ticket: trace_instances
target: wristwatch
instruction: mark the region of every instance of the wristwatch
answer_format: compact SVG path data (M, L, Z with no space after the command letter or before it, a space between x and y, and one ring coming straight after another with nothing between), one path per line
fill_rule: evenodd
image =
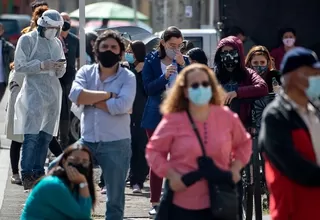
M88 187L88 183L86 182L82 182L84 183L80 183L79 186L81 189L86 187L87 185Z

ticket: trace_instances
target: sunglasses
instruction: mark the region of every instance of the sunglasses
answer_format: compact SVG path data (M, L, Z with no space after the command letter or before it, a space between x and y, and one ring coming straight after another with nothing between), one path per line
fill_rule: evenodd
M195 83L191 84L191 86L190 87L194 89L196 89L200 87L201 86L205 88L209 87L210 85L211 84L207 81L204 81L200 83Z

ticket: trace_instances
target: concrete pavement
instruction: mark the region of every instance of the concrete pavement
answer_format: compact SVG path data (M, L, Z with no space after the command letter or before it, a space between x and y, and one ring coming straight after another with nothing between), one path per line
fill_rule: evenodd
M0 149L0 220L18 220L20 216L23 205L26 199L28 194L23 192L22 186L11 184L10 180L11 170L10 165L9 148L11 142L5 138L4 134L5 112L5 108L7 101L7 95L5 95L2 102L0 104L0 138L1 142ZM148 211L150 207L149 200L149 183L147 182L144 190L142 194L133 194L130 188L126 188L126 197L125 219L138 220L149 219ZM100 194L100 190L97 188L97 204L93 215L95 220L100 220L104 219L105 210L105 206L106 196ZM268 220L271 218L269 216L265 216L262 220Z

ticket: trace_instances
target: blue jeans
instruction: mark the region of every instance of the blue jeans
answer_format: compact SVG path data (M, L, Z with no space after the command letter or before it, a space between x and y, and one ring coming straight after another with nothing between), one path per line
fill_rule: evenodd
M101 142L95 143L87 142L82 139L81 138L80 143L89 148L99 164L102 170L103 176L107 190L106 219L111 220L123 220L124 213L125 197L125 193L126 179L131 157L131 139L125 139L117 141L107 142Z
M45 174L44 166L48 150L49 144L52 139L52 135L42 131L41 131L37 134L26 134L24 135L24 139L22 147L21 164L21 171L22 178L23 180L26 175L30 176L33 176L37 178Z

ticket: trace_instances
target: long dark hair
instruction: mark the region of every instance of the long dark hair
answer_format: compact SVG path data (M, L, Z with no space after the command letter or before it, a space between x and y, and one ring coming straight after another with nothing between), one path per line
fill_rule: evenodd
M90 194L92 201L92 207L94 208L96 200L95 189L94 185L93 172L93 162L92 155L89 149L86 147L78 143L75 143L67 148L63 153L62 157L54 168L50 175L55 176L56 176L62 180L66 185L70 187L71 183L63 167L63 164L65 161L73 152L78 151L83 151L89 154L90 162L90 164L88 168L88 174L87 178L88 186ZM74 191L79 191L79 186L75 184Z
M144 62L144 61L146 54L146 47L144 43L142 41L136 40L137 41L130 42L129 45L135 57L137 62Z
M95 42L98 36L99 35L95 32L87 32L86 35L86 52L90 58L93 64L95 61L95 55L93 50L93 46L91 45L91 41L94 41Z
M173 37L179 38L183 38L183 36L181 32L178 28L174 26L170 26L164 31L161 37L161 41L162 39L165 43ZM162 59L166 57L166 54L164 46L160 42L157 49L159 51L159 55L160 59Z

